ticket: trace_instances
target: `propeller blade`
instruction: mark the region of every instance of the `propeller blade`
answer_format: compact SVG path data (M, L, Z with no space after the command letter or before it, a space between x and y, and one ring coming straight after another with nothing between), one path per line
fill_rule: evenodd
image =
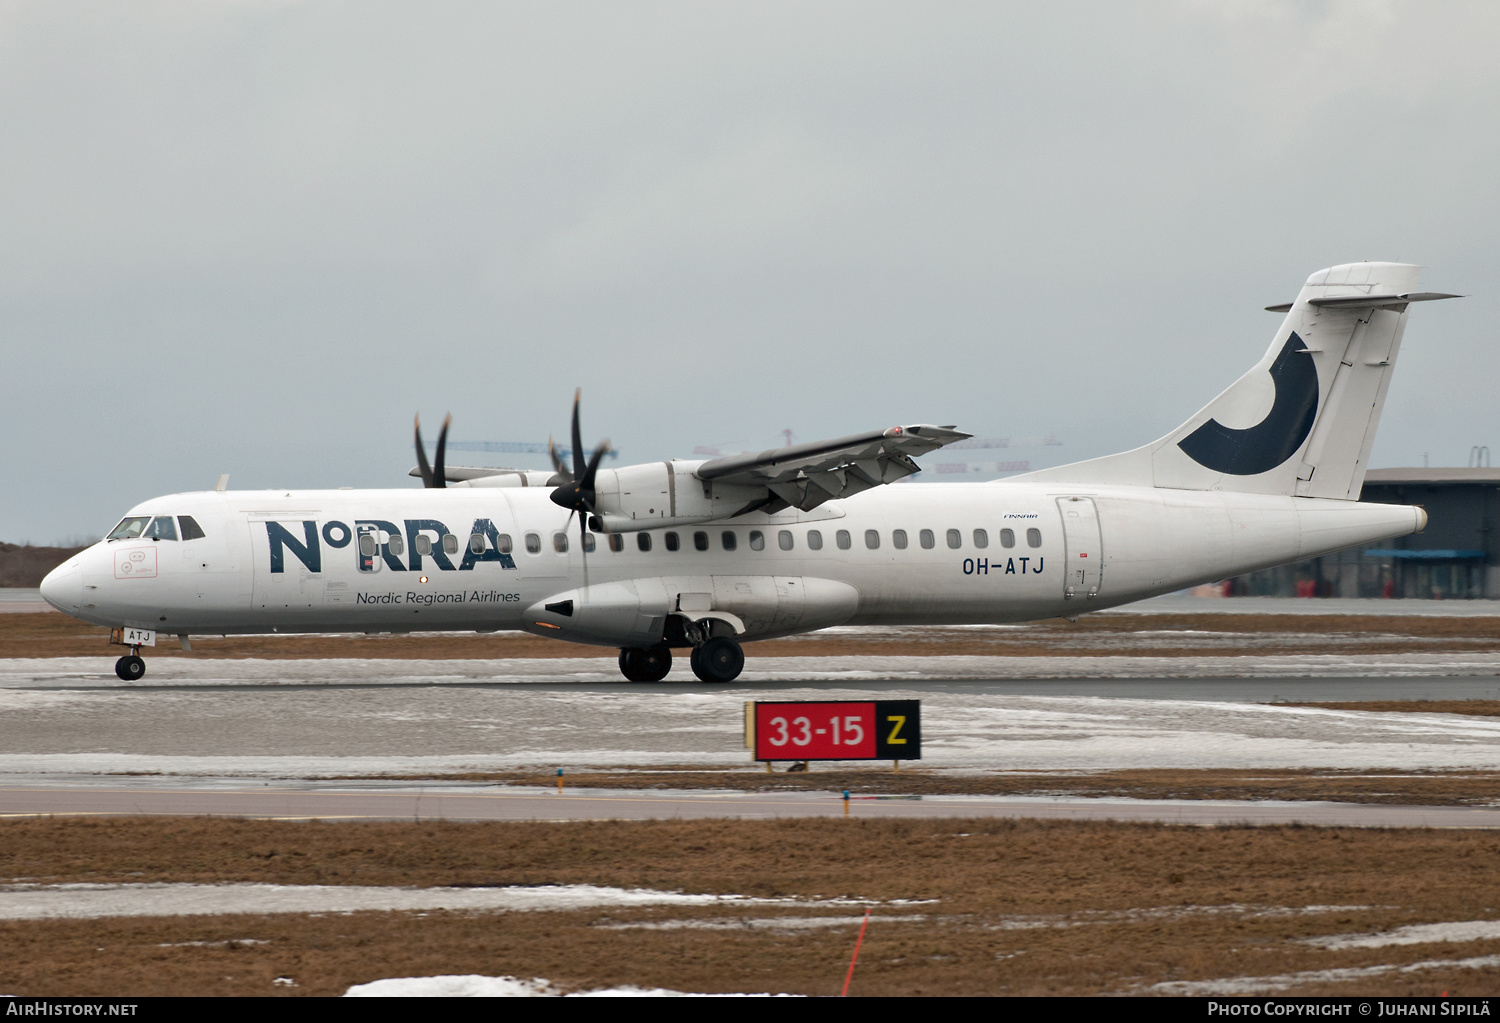
M558 475L563 476L566 480L571 481L573 477L572 473L567 464L563 462L556 450L553 439L549 434L548 447L548 454L555 471Z
M610 450L610 442L606 439L599 444L591 455L580 483L580 488L587 496L591 512L594 500L595 478L601 460Z
M432 468L429 464L426 455L421 436L419 414L414 419L415 445L419 469L424 487L430 488L434 486L434 476Z
M596 501L595 480L601 459L611 450L608 440L602 441L585 464L583 457L580 417L581 388L576 390L572 416L571 431L573 446L573 471L566 472L549 438L549 451L562 478L550 495L551 500L560 506L580 513L581 528L588 529L584 513L594 513Z
M446 488L445 463L445 454L446 440L451 422L451 414L447 414L442 425L437 442L434 461L431 471L433 481L427 485L437 488Z
M571 428L572 450L572 464L577 471L583 469L583 449L580 425L580 412L581 388L576 388L575 393L575 398L573 406ZM575 472L575 478L580 478L581 472Z
M586 518L584 512L580 510L578 514L580 529L580 556L582 560L582 570L585 593L589 585L587 564L588 558L588 535Z

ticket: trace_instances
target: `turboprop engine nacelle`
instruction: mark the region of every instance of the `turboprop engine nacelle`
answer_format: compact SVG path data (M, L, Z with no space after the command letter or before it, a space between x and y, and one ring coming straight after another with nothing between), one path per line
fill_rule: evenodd
M700 480L694 473L703 461L672 460L598 471L595 485L597 513L608 532L622 532L694 524L731 516L769 495L765 487L724 484Z

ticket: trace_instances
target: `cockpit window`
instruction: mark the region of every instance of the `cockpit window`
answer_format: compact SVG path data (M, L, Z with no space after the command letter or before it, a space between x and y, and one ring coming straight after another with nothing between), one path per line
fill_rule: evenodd
M178 520L181 530L181 539L186 541L205 537L205 533L192 516L178 516Z
M128 517L122 520L108 536L110 540L138 538L150 520L149 516L142 517Z
M157 516L142 534L143 538L149 538L159 540L169 540L176 541L178 537L175 523L171 516Z

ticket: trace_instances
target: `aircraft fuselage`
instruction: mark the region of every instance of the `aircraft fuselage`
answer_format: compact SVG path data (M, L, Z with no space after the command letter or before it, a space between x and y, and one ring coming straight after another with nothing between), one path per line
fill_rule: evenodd
M723 613L736 621L740 639L768 638L841 624L953 624L1014 622L1081 613L1421 529L1426 515L1414 507L1243 493L1002 481L988 484L918 484L883 488L803 512L758 513L692 526L591 535L594 551L583 552L578 522L536 488L186 493L155 498L132 509L129 516L190 516L204 534L193 539L102 540L75 558L47 580L46 599L84 621L182 634L523 629L576 642L625 647L661 628L660 616L677 612ZM574 599L566 615L546 607Z

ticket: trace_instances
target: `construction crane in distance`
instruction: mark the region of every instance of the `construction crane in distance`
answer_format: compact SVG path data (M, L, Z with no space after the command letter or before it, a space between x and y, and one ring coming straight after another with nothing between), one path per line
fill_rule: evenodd
M545 443L500 441L449 441L446 446L447 451L465 451L516 454L530 454L547 455L549 446ZM553 446L559 456L572 461L574 456L571 447ZM620 450L611 448L605 455L611 459L619 459ZM435 450L436 442L424 440L424 448Z

